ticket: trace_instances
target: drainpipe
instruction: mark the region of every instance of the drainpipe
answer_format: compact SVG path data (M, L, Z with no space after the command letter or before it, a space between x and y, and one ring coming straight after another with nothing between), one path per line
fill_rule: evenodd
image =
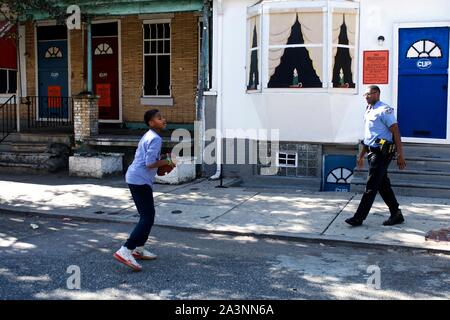
M92 73L92 41L91 26L91 22L92 21L88 20L87 25L87 91L91 94L93 94L92 85L92 78L93 80Z
M200 66L200 72L198 88L197 101L197 120L200 125L198 132L198 138L199 148L197 156L198 156L198 161L196 166L197 170L195 170L203 175L204 169L204 160L205 138L205 121L204 117L205 107L205 101L204 92L207 88L207 80L209 72L209 53L209 24L210 0L204 0L203 7L203 30L201 30L202 34L202 46Z
M15 101L16 105L16 128L17 132L21 132L20 123L20 106L22 95L22 83L21 72L22 67L20 61L21 56L20 55L20 42L19 19L16 19L16 50L17 72L17 85L16 85L18 96Z
M214 43L217 47L217 55L216 60L213 61L217 67L217 71L215 76L213 72L213 76L217 77L217 83L216 114L216 129L218 140L217 138L216 157L216 173L210 177L211 180L215 180L220 178L222 174L222 141L223 137L222 136L222 67L223 63L222 59L223 43L223 0L217 0L215 8L214 7L216 22L215 20L214 26L217 31L215 34L215 39Z

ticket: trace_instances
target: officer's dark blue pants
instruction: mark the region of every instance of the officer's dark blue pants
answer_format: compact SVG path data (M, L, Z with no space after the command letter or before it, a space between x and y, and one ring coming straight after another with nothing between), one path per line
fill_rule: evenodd
M391 186L390 181L387 175L387 171L392 158L389 156L384 155L380 151L376 152L371 152L368 154L369 170L366 188L354 217L363 220L367 217L375 199L377 192L379 192L384 201L389 208L391 215L395 215L399 207L399 206Z
M134 201L140 216L140 220L132 232L129 238L126 242L124 246L129 249L133 251L136 247L143 246L147 240L154 222L155 212L153 195L152 188L148 185L137 185L129 184L129 188L131 192Z

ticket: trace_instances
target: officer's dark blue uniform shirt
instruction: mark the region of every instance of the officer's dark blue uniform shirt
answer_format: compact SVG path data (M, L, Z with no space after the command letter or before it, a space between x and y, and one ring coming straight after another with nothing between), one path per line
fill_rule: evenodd
M379 139L383 139L388 141L393 142L392 134L389 129L393 124L397 123L393 108L383 102L379 101L373 106L368 106L364 115L365 127L364 144L368 146L376 147L381 145L375 142Z

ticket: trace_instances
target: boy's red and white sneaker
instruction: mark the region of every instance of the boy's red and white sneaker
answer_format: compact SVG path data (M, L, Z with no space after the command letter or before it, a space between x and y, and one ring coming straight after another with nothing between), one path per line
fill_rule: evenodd
M132 254L132 251L127 248L123 246L118 250L118 251L113 254L113 256L115 259L131 268L135 271L140 271L142 270L142 266L137 262L136 261Z
M143 247L137 247L133 252L132 254L134 258L142 260L153 260L157 258L157 255L153 253L150 252Z

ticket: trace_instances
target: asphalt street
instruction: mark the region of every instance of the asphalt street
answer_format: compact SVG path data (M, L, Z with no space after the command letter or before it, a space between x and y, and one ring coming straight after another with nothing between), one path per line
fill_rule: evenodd
M371 248L339 244L333 245L314 242L301 242L268 238L178 230L170 228L154 227L147 246L160 257L154 261L143 261L143 272L133 272L113 259L112 255L126 239L133 225L125 223L99 222L42 217L1 212L0 217L0 299L450 299L450 255L427 252L423 250Z

